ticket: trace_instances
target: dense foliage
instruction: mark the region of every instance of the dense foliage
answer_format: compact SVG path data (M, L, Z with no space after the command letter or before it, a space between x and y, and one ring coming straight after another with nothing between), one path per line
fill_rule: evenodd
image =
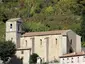
M85 25L84 26L85 22L84 20L85 16L85 0L2 0L2 3L0 3L0 24L1 22L2 26L0 26L0 28L4 28L4 26L3 21L5 24L6 20L7 20L11 18L18 17L22 18L24 22L23 25L24 25L23 30L27 32L31 31L35 32L33 31L41 31L54 30L67 29L71 29L77 33L82 36L82 41L85 41L85 27L84 29ZM3 37L3 38L0 38L1 40L5 37L2 35L4 35L4 31L2 32L0 32L0 36Z
M40 57L35 53L34 53L30 56L29 63L32 64L36 64L37 62L37 57Z
M39 31L37 32L41 31L44 31L49 30L49 27L46 26L40 22L24 22L22 26L22 30L26 32L30 32Z
M6 61L8 61L8 59L12 57L15 53L16 50L15 45L15 44L10 41L2 41L4 42L0 42L0 55L1 61L2 59L4 64L5 64Z

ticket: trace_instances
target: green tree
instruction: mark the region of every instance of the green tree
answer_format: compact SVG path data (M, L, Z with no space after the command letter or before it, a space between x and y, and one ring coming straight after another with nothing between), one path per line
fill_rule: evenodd
M2 0L2 2L17 2L19 0Z
M81 23L81 31L82 41L85 41L85 13L82 17L83 19Z
M30 56L29 63L32 64L36 64L37 62L37 57L40 57L35 53L34 53Z
M49 30L49 27L46 26L40 22L24 22L22 28L23 31L28 32L32 32L39 31L37 32L41 31L45 31Z
M9 57L10 58L14 55L16 50L15 45L15 44L10 41L2 41L4 42L0 42L0 55L1 61L2 59L4 64L8 61Z

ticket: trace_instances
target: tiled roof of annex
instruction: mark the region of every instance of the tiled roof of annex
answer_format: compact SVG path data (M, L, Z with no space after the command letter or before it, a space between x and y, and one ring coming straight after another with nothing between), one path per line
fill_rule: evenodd
M82 52L76 53L76 52L63 55L64 56L60 56L60 58L72 57L80 56L84 56L85 54L85 52L83 50Z

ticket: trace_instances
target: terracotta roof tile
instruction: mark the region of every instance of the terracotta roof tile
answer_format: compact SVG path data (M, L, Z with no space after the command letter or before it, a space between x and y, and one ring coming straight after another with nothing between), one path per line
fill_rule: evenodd
M75 53L64 54L66 55L60 56L60 58L70 57L81 56L85 55L85 52L81 52L77 53L73 52Z

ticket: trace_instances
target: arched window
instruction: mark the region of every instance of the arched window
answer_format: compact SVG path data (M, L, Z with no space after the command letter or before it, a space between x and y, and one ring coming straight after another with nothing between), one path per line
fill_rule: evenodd
M12 24L10 24L10 31L12 31Z
M21 51L21 54L24 54L24 51Z
M12 29L12 24L10 24L10 29Z
M55 40L56 46L57 44L57 37Z
M69 63L69 58L67 58L67 63Z
M12 31L12 24L10 24L10 31Z
M23 64L23 57L21 57L21 64Z
M79 56L77 61L78 61L79 64Z
M27 40L25 40L26 43L25 44L27 48Z
M40 45L42 45L42 39L40 39Z
M74 52L72 45L72 40L71 38L70 43L69 48L70 46L69 50L69 54L70 53Z
M33 37L31 38L29 39L31 39L32 49L32 53L34 53L35 43L35 38Z
M72 38L70 41L70 45L72 45Z
M69 52L70 53L74 52L72 47L70 47Z
M73 63L73 57L71 60L71 63Z

